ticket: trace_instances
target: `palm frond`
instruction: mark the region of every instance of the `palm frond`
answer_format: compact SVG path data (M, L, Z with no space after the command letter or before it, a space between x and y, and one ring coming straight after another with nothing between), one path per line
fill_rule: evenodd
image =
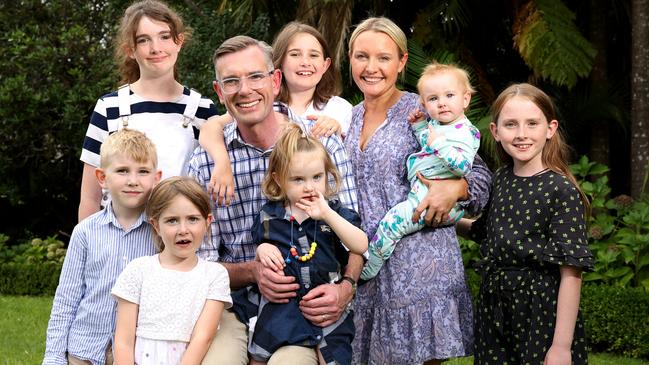
M238 23L241 25L248 26L253 24L253 22L258 16L269 13L269 2L266 0L240 0L236 1L226 0L221 0L218 7L218 11L222 14L227 14Z
M470 13L465 0L449 0L447 1L439 1L437 5L434 6L431 13L436 15L441 23L444 31L449 32L459 31L462 28L466 27L470 21Z
M533 71L536 76L547 80L556 85L572 88L580 77L586 77L591 71L596 50L581 34L574 23L575 15L559 0L534 0L527 3L517 15L514 27L514 45L526 63Z
M408 61L406 69L405 80L403 87L408 90L415 92L417 92L416 87L419 78L423 69L430 63L434 61L442 63L451 63L456 61L457 57L454 53L443 49L437 49L430 53L426 52L417 41L409 40L408 43Z
M353 0L329 0L327 1L321 1L321 6L319 10L318 28L329 45L333 56L334 65L340 66L344 56L346 47L345 41L351 25L352 20Z

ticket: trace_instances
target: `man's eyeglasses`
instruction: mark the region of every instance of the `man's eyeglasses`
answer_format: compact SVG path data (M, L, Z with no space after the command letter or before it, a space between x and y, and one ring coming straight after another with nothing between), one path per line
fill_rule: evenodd
M218 81L219 84L222 90L225 94L232 94L237 92L241 90L243 80L246 80L249 88L256 90L262 88L267 77L273 74L275 70L272 70L268 72L257 72L240 78L234 77L228 78Z

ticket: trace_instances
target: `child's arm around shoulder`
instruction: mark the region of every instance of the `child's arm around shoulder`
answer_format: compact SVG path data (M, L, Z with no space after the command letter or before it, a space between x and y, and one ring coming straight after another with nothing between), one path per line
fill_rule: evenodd
M210 183L208 187L208 191L218 205L229 205L234 197L234 179L229 159L224 140L224 135L223 128L233 121L230 115L226 114L208 119L202 127L199 136L199 143L214 160L214 169L211 176Z
M361 255L367 250L368 244L368 237L362 230L345 219L331 208L322 194L318 191L318 197L311 201L303 199L296 203L297 207L304 210L312 219L317 219L324 220L332 229L338 237L352 253Z

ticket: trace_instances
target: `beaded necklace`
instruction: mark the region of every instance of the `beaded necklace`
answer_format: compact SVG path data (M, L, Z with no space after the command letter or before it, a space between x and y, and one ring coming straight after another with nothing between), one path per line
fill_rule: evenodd
M310 249L308 253L304 255L299 255L296 247L293 241L293 229L295 218L292 214L290 217L291 226L290 241L291 247L285 261L288 264L290 264L293 258L297 262L305 262L310 260L315 254L317 246L316 240L317 236L317 221L315 222L314 235L314 240L311 244Z

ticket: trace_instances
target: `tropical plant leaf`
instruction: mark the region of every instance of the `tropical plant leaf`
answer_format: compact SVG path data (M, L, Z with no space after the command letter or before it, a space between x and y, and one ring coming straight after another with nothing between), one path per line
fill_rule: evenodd
M319 16L317 26L326 40L333 55L334 65L341 66L345 53L346 46L345 41L349 32L352 20L353 0L330 0L328 1L320 1L320 6L318 9Z
M443 49L438 49L428 54L417 41L409 40L408 45L408 60L405 77L404 87L410 91L417 92L416 85L423 69L430 63L434 61L442 63L452 63L456 61L457 57L454 53Z
M433 7L432 14L438 14L443 29L447 32L453 32L458 31L462 28L466 27L470 22L470 14L466 0L450 0L448 1L439 1L437 5Z
M593 47L581 34L574 23L575 15L559 0L534 0L527 3L517 15L514 27L514 45L526 63L533 71L536 76L547 80L556 85L572 88L576 83L578 78L586 77L591 71L596 51Z

